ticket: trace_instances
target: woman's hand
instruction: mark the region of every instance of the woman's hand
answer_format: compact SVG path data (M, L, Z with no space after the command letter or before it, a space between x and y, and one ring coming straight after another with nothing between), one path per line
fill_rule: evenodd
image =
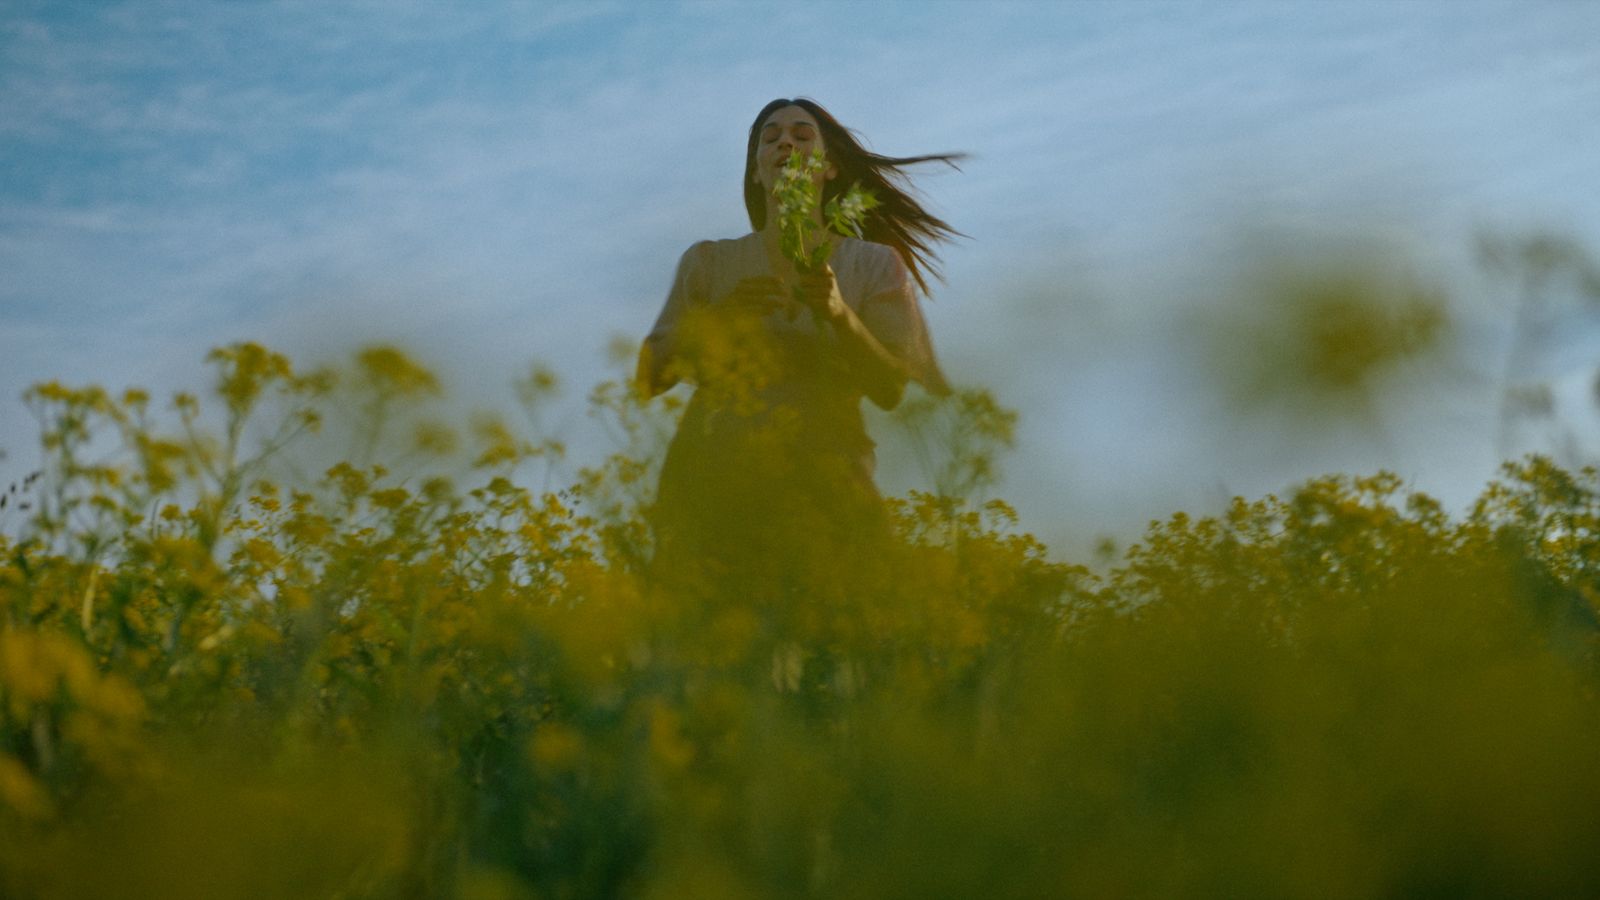
M771 276L760 276L741 279L721 301L729 311L761 316L790 307L792 302L779 279Z
M879 407L888 410L898 404L909 376L905 364L887 350L844 301L831 265L826 264L814 270L795 271L792 292L797 302L813 310L819 323L827 323L838 340L838 347L848 365L858 374L863 392Z
M848 315L849 310L840 293L835 275L830 265L825 264L817 270L796 272L794 297L813 311L821 321L836 323Z

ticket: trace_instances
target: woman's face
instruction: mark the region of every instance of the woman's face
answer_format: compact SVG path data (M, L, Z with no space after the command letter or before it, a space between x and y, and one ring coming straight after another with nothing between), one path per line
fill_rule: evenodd
M760 128L757 138L755 166L752 178L760 183L770 196L780 171L793 152L808 155L815 149L826 150L820 130L814 117L801 106L790 105L779 108L770 114ZM833 177L835 170L830 164L820 176L825 179Z

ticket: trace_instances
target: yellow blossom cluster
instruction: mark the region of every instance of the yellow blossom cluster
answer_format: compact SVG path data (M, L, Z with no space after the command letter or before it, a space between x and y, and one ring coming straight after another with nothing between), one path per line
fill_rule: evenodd
M1316 479L1286 496L1238 501L1220 517L1173 516L1100 570L1054 561L1004 503L965 500L1010 439L1015 417L980 391L915 411L940 486L887 502L887 536L866 559L841 560L826 543L789 549L783 567L665 583L652 572L648 486L671 413L611 384L592 399L619 434L620 453L557 493L532 491L524 474L555 443L485 418L465 431L477 445L420 460L401 439L351 432L342 421L423 421L438 380L392 347L364 351L349 372L300 373L287 358L252 344L217 351L219 411L187 394L164 421L145 394L43 386L31 393L49 463L0 520L0 897L26 898L742 897L1591 895L1600 889L1600 762L1599 477L1534 460L1511 468L1462 519L1389 476ZM536 370L530 397L555 386Z

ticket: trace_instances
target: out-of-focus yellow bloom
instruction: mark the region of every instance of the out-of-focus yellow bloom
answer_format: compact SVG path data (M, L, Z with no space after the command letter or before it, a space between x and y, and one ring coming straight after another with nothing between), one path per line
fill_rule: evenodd
M47 792L18 760L0 752L0 806L25 819L40 820L52 818L55 814L55 805Z
M875 551L862 561L797 528L783 565L670 584L653 576L646 522L652 434L671 428L618 386L595 396L630 448L567 492L542 496L520 483L512 464L459 490L447 474L317 456L279 462L305 434L294 417L258 430L251 415L208 435L197 403L184 409L167 480L143 477L144 400L52 387L36 395L57 412L57 454L78 454L97 426L128 437L125 458L53 469L48 492L73 499L72 515L40 517L19 540L0 536L0 893L70 897L693 896L1383 895L1408 892L1579 895L1600 881L1593 810L1600 806L1597 569L1600 564L1600 476L1535 460L1509 469L1463 520L1389 476L1316 478L1283 496L1236 501L1219 517L1173 514L1098 573L1052 560L1007 506L928 491L893 500ZM978 391L918 413L934 479L981 488L1016 420ZM233 348L219 358L241 403L311 395L269 351ZM373 357L397 404L431 383L397 359ZM517 448L546 446L498 425Z
M578 763L582 756L584 745L581 733L569 726L559 723L551 723L537 728L529 746L529 751L536 765L556 769L570 769Z

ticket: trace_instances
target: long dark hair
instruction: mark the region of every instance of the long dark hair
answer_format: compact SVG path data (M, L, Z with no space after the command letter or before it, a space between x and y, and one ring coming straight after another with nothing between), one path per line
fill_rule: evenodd
M797 106L808 112L818 123L829 163L837 169L837 175L823 185L823 204L857 184L875 194L879 203L863 223L863 239L895 248L924 294L929 291L924 272L939 279L938 258L930 245L962 235L946 222L926 211L910 194L910 178L902 169L921 162L942 162L954 168L966 154L935 154L906 157L882 156L866 149L853 131L840 124L825 108L809 98L775 99L761 109L750 129L744 176L744 199L753 230L759 230L766 224L766 190L752 179L761 126L772 113L786 106Z

